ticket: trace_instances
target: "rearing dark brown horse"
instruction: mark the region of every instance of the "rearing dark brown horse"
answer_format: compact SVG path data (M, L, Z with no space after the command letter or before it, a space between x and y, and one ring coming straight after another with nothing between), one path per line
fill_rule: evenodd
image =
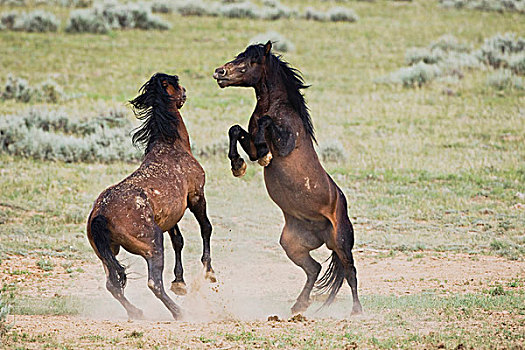
M121 247L133 254L141 255L146 260L148 268L148 286L165 305L176 319L181 316L180 309L166 293L164 289L162 276L164 265L163 233L168 230L175 252L175 279L170 288L177 294L185 294L181 253L183 246L183 238L177 224L188 207L194 215L200 226L203 243L203 254L201 260L206 270L206 276L210 281L215 281L210 256L210 239L212 227L206 213L206 201L204 195L205 172L192 154L188 134L179 110L186 100L185 89L179 84L178 77L157 73L140 89L141 94L130 102L134 108L138 118L143 120L143 125L133 134L133 141L146 146L144 160L138 169L119 183L108 188L99 195L89 216L87 227L88 239L95 252L102 262L107 276L106 287L111 293L125 308L130 318L142 318L142 311L132 305L124 295L126 280L125 269L116 258Z
M322 292L330 291L325 305L331 304L346 278L351 288L353 297L353 313L362 313L362 308L358 297L356 271L351 250L354 243L353 229L347 213L347 203L343 193L323 168L320 163L313 144L315 140L311 119L301 90L307 87L298 71L271 52L271 41L265 44L250 45L232 61L216 69L213 76L221 88L230 86L253 87L256 93L257 104L249 122L248 133L237 124L229 129L230 146L228 155L234 176L243 176L247 165L237 152L237 141L252 161L258 160L264 168L264 177L267 190L271 198L283 211L285 222L280 241L288 257L305 271L308 280L292 308L293 314L307 310L310 303L310 294L314 285ZM326 273L317 281L322 266L310 256L310 251L318 248L324 244L333 251L330 264Z

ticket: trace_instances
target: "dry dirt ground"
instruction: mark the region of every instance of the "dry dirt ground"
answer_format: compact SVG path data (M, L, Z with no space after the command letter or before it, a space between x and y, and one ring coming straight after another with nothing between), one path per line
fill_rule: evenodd
M79 316L25 315L10 316L15 322L12 330L18 337L10 337L6 345L15 349L18 342L26 348L156 348L241 348L274 347L294 348L294 337L311 336L314 329L326 340L325 329L331 334L344 334L347 330L358 327L362 330L383 322L382 315L365 310L364 315L350 318L351 298L348 286L344 286L332 307L316 312L320 301L315 301L303 319L293 319L289 309L304 282L303 272L286 259L269 259L254 265L240 263L232 256L214 264L219 282L213 284L203 281L198 262L185 262L189 293L186 297L171 296L185 309L184 321L172 321L169 314L146 286L144 263L130 255L121 257L128 265L129 281L126 292L130 300L145 311L146 321L128 321L122 307L106 292L103 270L98 260L91 263L49 257L54 269L46 272L36 265L41 258L12 256L2 261L0 275L2 285L15 283L17 294L37 302L39 299L64 297L81 310ZM356 252L355 257L359 275L359 290L362 295L410 295L430 292L440 295L482 292L496 283L503 285L525 274L525 262L489 256L434 252L398 253L393 256L387 252L364 250ZM432 326L415 330L408 326L406 330L424 334L432 333ZM172 272L168 265L165 272L165 284L168 288ZM276 315L279 321L267 321L269 315ZM505 320L505 314L495 316ZM349 348L356 344L348 341Z

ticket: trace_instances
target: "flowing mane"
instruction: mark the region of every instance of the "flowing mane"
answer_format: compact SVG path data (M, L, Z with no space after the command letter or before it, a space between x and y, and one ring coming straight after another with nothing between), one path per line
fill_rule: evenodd
M173 108L172 103L172 98L168 93L162 83L163 81L174 86L179 85L178 76L161 73L156 73L151 79L142 86L139 90L140 95L128 102L132 105L135 116L139 119L143 121L142 125L132 131L132 141L134 145L145 147L145 155L149 152L156 141L167 142L172 142L179 138L178 127L178 120L171 110Z
M266 63L269 68L268 72L273 72L273 74L277 74L282 78L288 97L290 103L292 107L299 115L303 123L305 130L309 134L313 141L316 141L314 129L308 107L305 101L304 96L301 90L310 87L306 85L300 71L290 66L290 64L282 59L281 55L276 55L270 52L270 58ZM256 44L250 46L242 53L237 56L235 60L248 58L260 62L265 54L264 45L260 44Z

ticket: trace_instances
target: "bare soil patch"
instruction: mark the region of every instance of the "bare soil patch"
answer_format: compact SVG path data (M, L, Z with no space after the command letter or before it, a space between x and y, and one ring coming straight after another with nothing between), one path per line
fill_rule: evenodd
M103 268L97 260L92 263L49 257L54 267L51 271L43 271L37 264L41 258L16 256L1 261L0 280L3 285L14 283L18 295L36 298L50 298L58 296L68 296L81 305L80 316L10 315L15 324L6 344L10 349L22 344L26 349L55 348L93 349L104 348L133 349L137 348L226 349L278 347L291 349L311 344L318 348L352 348L357 344L343 335L359 330L363 334L376 332L389 324L392 313L375 313L365 309L365 315L350 318L351 296L348 286L343 288L332 306L317 312L322 296L317 299L303 317L292 317L289 310L304 281L304 273L284 258L269 259L252 264L234 264L235 258L217 260L215 268L220 282L213 284L204 281L198 262L185 262L189 294L184 297L175 296L170 292L176 302L185 309L184 321L172 321L169 313L146 287L145 268L140 260L126 255L123 260L127 262L130 279L126 292L132 302L144 310L147 320L129 322L122 307L106 292ZM525 262L508 260L499 257L450 253L424 252L390 255L386 252L370 251L359 251L355 253L361 295L393 295L398 296L430 292L441 295L468 293L476 293L498 284L508 288L508 283L525 274ZM524 331L523 322L504 311L485 314L481 318L464 321L453 318L452 322L468 322L468 327L483 328L486 322L515 334ZM407 317L402 328L394 326L384 331L401 337L406 332L434 338L434 330L452 326L430 317L423 322ZM165 273L165 284L168 289L173 273L168 263ZM432 342L437 349L443 344Z
M225 319L258 320L274 314L284 318L291 316L289 308L302 287L305 279L304 272L283 257L250 264L240 264L232 258L216 261L215 266L219 283L210 284L202 279L199 261L185 262L189 294L183 298L171 294L176 302L184 307L188 321L209 321ZM421 252L388 256L387 252L369 251L357 251L355 257L361 295L406 295L430 292L438 294L476 293L498 284L505 286L509 281L525 275L525 261L509 261L501 257L453 253ZM126 320L124 311L105 289L105 277L101 264L97 261L90 263L54 257L48 257L54 267L51 271L43 271L37 264L41 258L17 256L12 256L2 261L0 269L0 281L2 285L15 283L19 294L36 297L71 296L87 301L83 316L94 318ZM146 310L146 317L152 320L170 320L170 316L146 286L145 265L140 259L127 255L123 259L128 265L129 282L126 291L133 303ZM335 306L316 313L315 305L305 314L310 317L324 317L347 318L351 300L350 289L346 285L340 290ZM169 283L174 275L168 263L165 272L165 287L169 290ZM166 261L172 261L169 255Z

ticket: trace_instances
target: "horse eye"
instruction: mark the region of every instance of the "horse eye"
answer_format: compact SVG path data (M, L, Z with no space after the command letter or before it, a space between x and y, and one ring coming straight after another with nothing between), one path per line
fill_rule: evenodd
M242 68L241 71L241 73L245 73L246 72L246 68Z

